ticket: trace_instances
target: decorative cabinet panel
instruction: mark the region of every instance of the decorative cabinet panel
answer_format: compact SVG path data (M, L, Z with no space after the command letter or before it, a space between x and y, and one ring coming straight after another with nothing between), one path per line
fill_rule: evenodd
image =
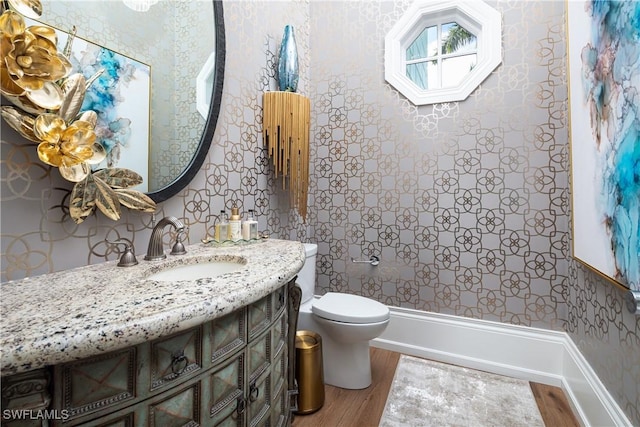
M2 426L88 426L111 427L143 426L154 427L191 426L281 426L290 424L288 390L288 350L290 339L286 285L271 294L234 312L196 327L130 348L55 366L2 379L3 408L39 408L53 414L50 420L2 420ZM26 384L34 384L25 395ZM14 390L20 390L23 395L16 394Z
M285 387L280 387L278 391L274 395L273 403L271 411L271 427L280 427L284 426L288 423L289 419L289 398L287 393Z
M270 388L272 372L268 369L261 372L259 376L250 382L247 398L247 410L249 425L261 425L261 420L267 418L271 404L271 390Z
M136 424L156 427L196 427L200 425L201 415L201 385L200 380L183 387L176 387L177 391L172 389L171 391L155 397L148 402L146 401L139 405L136 412L137 417Z
M272 363L273 380L272 387L272 395L276 396L282 389L286 388L287 368L287 353L282 347L282 350L274 359Z
M171 386L173 381L180 377L184 378L203 370L202 357L202 327L196 327L189 330L168 337L163 339L156 340L151 343L150 372L150 378L149 391L153 391L165 387Z
M99 427L135 427L135 417L133 411L121 417L119 417L115 420L103 423L104 424L99 424Z
M271 323L272 315L272 302L273 296L270 295L248 306L248 335L250 340L268 328Z
M219 426L240 426L244 425L244 415L246 408L245 398L246 394L245 367L245 354L243 352L225 363L210 375L209 392L210 400L208 405L209 409L210 425Z
M213 364L221 362L247 345L247 333L246 308L243 308L213 321L209 334L209 340L211 347L209 360Z
M81 420L91 418L98 412L113 411L129 405L140 399L137 371L139 346L127 349L53 367L53 408L65 414L69 421Z

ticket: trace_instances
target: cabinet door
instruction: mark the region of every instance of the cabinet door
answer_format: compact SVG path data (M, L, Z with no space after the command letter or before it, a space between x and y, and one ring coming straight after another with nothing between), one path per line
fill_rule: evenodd
M208 405L209 410L206 419L205 425L210 426L229 426L240 427L244 425L246 406L245 393L245 353L243 352L224 363L210 374L207 383L209 400Z
M281 353L285 347L287 343L287 339L288 325L286 316L282 315L274 321L272 328L272 335L271 333L272 341L271 345L272 351L272 355L275 357Z
M248 306L248 337L250 341L269 327L272 319L272 296L271 294Z
M200 326L170 336L166 338L159 339L151 342L150 365L150 381L149 390L153 391L173 385L176 381L185 379L202 370L202 327Z
M248 382L250 383L258 378L265 371L270 369L271 355L272 354L271 347L271 331L269 330L264 334L250 342L247 348L247 365L248 369L247 372Z
M135 414L133 411L121 416L120 416L115 419L109 421L99 422L95 427L136 427L135 418ZM93 424L92 423L88 423L84 425L87 427Z
M201 383L197 381L185 387L180 387L178 391L173 392L174 390L164 393L153 399L147 404L146 413L146 424L143 420L141 424L150 427L198 427L201 423Z
M287 352L285 347L275 356L271 366L272 372L272 394L275 395L283 388L286 388L286 382L288 374L287 369Z
M268 425L270 420L269 415L271 404L271 371L268 369L261 373L258 377L250 381L247 396L247 407L248 421L250 426L263 425Z
M284 426L288 421L289 413L287 383L288 385L288 347L287 343L288 325L286 313L282 313L272 326L272 336L274 352L271 367L272 375L271 379L272 387L272 394L273 398L271 408L271 426Z
M247 398L248 396L249 421L252 426L263 418L264 413L269 410L271 403L271 368L272 346L272 330L267 330L265 333L251 341L247 348L248 367L247 372L248 383Z
M139 347L131 348L60 365L54 367L54 388L53 393L54 399L53 408L60 411L64 411L68 417L65 421L66 425L74 425L78 422L95 417L97 413L109 413L130 404L139 399L136 370Z
M273 401L271 409L271 427L283 427L287 422L289 414L288 399L288 394L285 387L282 385L274 394ZM274 379L275 381L275 374Z
M247 342L247 333L246 308L242 308L212 321L209 331L210 355L210 360L212 364L217 364L246 346Z

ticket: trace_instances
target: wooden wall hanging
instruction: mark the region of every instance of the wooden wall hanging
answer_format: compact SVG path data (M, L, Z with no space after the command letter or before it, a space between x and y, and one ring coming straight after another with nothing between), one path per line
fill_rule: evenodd
M289 183L289 191L291 202L301 215L304 222L306 221L308 188L309 178L309 140L310 118L310 99L294 92L273 91L263 93L263 134L264 144L267 148L269 156L272 160L276 177L282 174L283 189L287 189L287 180Z

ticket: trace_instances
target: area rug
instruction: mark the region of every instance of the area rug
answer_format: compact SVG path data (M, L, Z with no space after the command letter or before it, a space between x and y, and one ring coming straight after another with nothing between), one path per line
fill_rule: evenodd
M544 423L536 404L533 394L527 381L408 356L401 355L380 423L380 427L425 427L430 426L439 427L450 426L471 427L498 426L511 427L544 427Z

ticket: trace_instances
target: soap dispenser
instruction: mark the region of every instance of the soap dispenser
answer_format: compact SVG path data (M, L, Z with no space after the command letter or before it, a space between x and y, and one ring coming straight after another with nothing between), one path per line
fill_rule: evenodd
M254 210L248 210L248 219L242 223L242 238L245 240L252 240L257 239L258 235L258 222L254 218L253 214Z
M223 242L229 239L229 225L227 221L226 211L221 209L220 214L219 222L215 225L214 238L217 242Z
M233 207L231 211L231 215L229 219L229 236L230 240L235 241L240 240L242 236L241 233L241 219L239 213L238 207Z

